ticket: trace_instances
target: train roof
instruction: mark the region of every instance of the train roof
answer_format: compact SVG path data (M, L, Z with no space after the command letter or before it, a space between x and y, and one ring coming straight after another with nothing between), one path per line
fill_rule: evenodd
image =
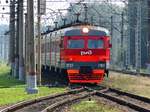
M74 36L85 35L82 30L84 27L87 27L89 30L88 34L87 32L86 35L93 36L109 36L109 32L106 28L94 26L76 26L74 27L66 28L64 31L64 36Z
M75 26L68 27L61 29L53 31L50 31L42 35L49 34L54 35L54 38L57 33L57 35L66 36L79 36L83 35L84 37L84 35L95 36L110 36L109 32L106 28L97 26L85 25L73 25ZM86 26L89 30L89 32L85 34L83 33L82 29L85 28Z

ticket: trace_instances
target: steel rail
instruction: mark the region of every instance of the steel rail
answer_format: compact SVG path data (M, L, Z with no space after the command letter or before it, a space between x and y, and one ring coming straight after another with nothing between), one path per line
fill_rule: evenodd
M13 112L23 108L37 103L48 100L63 96L73 94L77 94L75 93L81 92L85 90L84 88L79 88L81 89L76 89L66 92L59 94L52 95L43 97L40 98L27 101L24 101L13 105L5 108L1 110L0 111L1 112Z
M150 98L145 97L133 94L119 90L113 88L109 88L110 91L115 92L121 95L123 95L136 99L150 104Z
M131 102L121 99L111 95L105 94L107 93L100 92L96 92L96 95L102 97L106 98L107 99L115 102L121 105L126 106L137 111L142 112L150 112L150 109L145 108L139 105L131 103Z
M94 89L91 87L86 87L85 89L89 90L90 91L96 91L96 96L99 96L112 101L124 106L129 107L131 109L133 109L140 112L150 112L150 107L149 109L150 105L149 107L150 103L150 98L148 98L141 96L137 95L122 91L117 89L104 87L105 86L99 86L99 85L96 87L103 88L101 91L101 89L99 90L94 88ZM124 97L125 95L128 99L132 99L132 101L129 100L129 102L126 98L125 100ZM110 93L115 93L119 95L117 96L116 96L113 94L109 94L110 91ZM139 104L136 103L140 103L144 105L143 106ZM148 107L145 107L145 105L148 105ZM134 99L134 103L133 101Z
M150 74L146 73L139 72L141 73L131 71L119 70L110 69L110 71L117 72L117 73L121 73L133 75L139 75L147 77L150 77Z
M96 94L96 92L90 92L92 93L87 93L82 95L82 94L78 96L76 96L72 98L65 99L59 102L57 102L51 105L42 111L40 112L51 112L56 109L64 105L69 104L73 102L77 102L76 101L84 99L92 95Z

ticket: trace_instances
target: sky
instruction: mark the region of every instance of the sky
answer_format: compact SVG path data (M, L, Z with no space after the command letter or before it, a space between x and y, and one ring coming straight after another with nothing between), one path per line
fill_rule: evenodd
M0 24L8 24L9 20L9 4L6 4L6 0L0 0L1 4L0 2Z
M51 9L57 12L58 12L58 9L66 9L68 8L70 3L75 3L79 1L80 0L45 0L47 1L46 4L46 15L43 15L42 18L42 23L45 24L51 24L52 22L52 19L54 19L55 19L55 16L52 16L51 13L53 11L49 10ZM6 3L6 0L0 0L0 24L9 24L9 3ZM37 5L37 1L36 3L37 0L33 0L35 1L34 3L35 21L36 23L37 8L36 9ZM113 1L117 1L116 2L114 2L114 3L120 6L123 6L123 3L119 2L116 0ZM67 11L65 10L61 10L61 11L64 15ZM87 1L91 2L90 3L94 1L95 0L85 0L85 2ZM24 9L26 10L26 2L24 2L24 7L25 5ZM97 2L102 1L104 0L96 0ZM68 1L66 2L63 1ZM7 0L9 1L11 0ZM50 18L51 18L52 18L51 20Z
M9 24L9 3L6 3L6 0L0 0L0 24ZM42 17L44 18L52 16L48 13L52 12L50 9L57 11L55 10L59 9L63 9L69 7L69 2L55 2L59 0L46 0L49 1L56 1L54 2L47 2L46 5L47 3L46 8L47 8L46 13L48 15L44 16ZM36 7L37 3L35 0L34 4L34 8L35 16L37 15L37 8ZM25 1L24 5L25 13L26 11L26 3ZM60 0L63 1L65 0ZM36 17L35 20L36 22ZM64 10L63 12L65 12Z

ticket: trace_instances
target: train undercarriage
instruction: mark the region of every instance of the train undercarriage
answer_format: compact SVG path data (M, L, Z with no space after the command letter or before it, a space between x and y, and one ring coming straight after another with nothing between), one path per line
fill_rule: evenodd
M105 75L107 75L106 70L99 69L91 70L85 71L87 70L79 70L71 69L65 70L67 69L61 69L53 67L50 68L49 66L42 66L42 84L51 84L56 85L63 84L65 85L79 83L85 83L98 84L102 82L104 78ZM108 70L107 71L108 73Z

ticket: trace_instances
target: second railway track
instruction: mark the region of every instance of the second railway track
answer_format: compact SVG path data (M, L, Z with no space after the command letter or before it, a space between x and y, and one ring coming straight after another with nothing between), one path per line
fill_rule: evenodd
M150 74L148 73L136 72L124 70L120 70L110 69L110 71L120 73L132 75L140 75L146 77L150 77Z
M85 91L85 89L83 88L79 88L81 89L75 89L68 92L67 92L60 94L53 95L44 97L37 99L32 100L19 103L6 108L0 111L1 112L40 112L44 109L50 105L51 105L62 100L70 97L70 98L74 96L79 94L80 93L84 93Z
M91 98L91 96L95 96L99 98L103 98L108 100L108 102L109 104L109 101L114 102L121 106L123 106L127 108L127 111L125 112L133 112L130 110L133 110L137 112L150 112L150 99L129 93L114 89L101 87L98 89L97 89L93 87L86 87L88 86L78 89L74 89L68 92L67 92L60 94L49 96L25 102L19 103L15 105L8 107L0 111L1 112L52 112L58 109L64 108L62 107L66 105L68 105L69 106L75 102L76 102L89 97Z
M96 92L96 96L99 96L107 99L111 101L116 102L116 103L121 105L139 112L150 112L150 99L148 98L143 97L129 93L121 91L116 89L108 88L107 90L103 91L104 92L98 91Z
M55 103L52 105L51 105L42 111L43 112L52 112L58 108L61 108L56 111L56 112L60 112L58 111L62 110L63 106L69 103L70 103L74 104L72 102L77 100L89 97L91 98L91 96L102 97L118 104L122 106L125 106L127 108L126 111L127 112L132 112L132 109L135 112L150 112L150 99L148 98L143 97L129 93L114 89L110 88L108 88L100 87L100 90L87 87L84 88L87 89L88 93L85 92L85 93L81 95L76 97L77 96L70 98L68 98L59 102L60 103Z

